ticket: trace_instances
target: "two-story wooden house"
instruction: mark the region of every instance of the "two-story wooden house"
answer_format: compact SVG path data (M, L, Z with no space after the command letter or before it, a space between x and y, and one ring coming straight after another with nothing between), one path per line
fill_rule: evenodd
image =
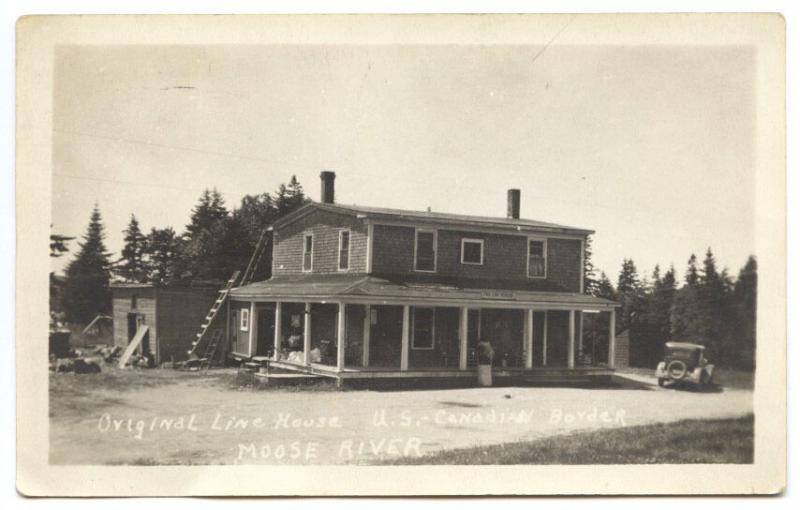
M482 217L334 204L334 172L322 172L321 202L310 203L273 224L272 278L232 289L229 304L228 352L241 359L270 355L273 365L342 379L372 377L455 377L475 375L475 347L481 340L490 341L495 351L495 375L608 375L614 367L614 302L583 294L584 242L592 231L519 218L520 190L509 190L507 217ZM611 314L609 362L586 367L575 364L584 312Z

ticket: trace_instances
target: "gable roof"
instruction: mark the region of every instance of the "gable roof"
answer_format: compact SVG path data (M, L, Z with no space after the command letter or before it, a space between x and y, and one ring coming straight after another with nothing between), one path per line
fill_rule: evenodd
M505 217L490 217L426 211L420 211L353 205L332 204L315 202L311 202L273 223L273 228L287 225L316 209L368 219L414 223L422 222L458 226L469 226L495 228L509 230L531 230L582 235L594 234L593 230L528 219L513 219Z

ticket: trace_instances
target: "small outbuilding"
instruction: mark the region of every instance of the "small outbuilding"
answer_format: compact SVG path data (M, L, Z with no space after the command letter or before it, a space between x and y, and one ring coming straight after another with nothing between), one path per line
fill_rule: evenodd
M219 287L212 284L195 285L180 287L162 287L151 284L127 283L111 284L112 296L113 336L115 345L126 348L141 326L147 326L147 331L136 351L151 360L152 365L186 360L201 325L218 296Z

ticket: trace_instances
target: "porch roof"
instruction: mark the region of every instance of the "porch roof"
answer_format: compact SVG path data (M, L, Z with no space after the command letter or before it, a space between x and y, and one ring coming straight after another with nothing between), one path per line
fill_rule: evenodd
M266 301L273 300L285 300L312 301L317 300L369 302L382 301L414 304L425 302L469 304L504 303L521 305L608 309L617 305L614 301L578 293L559 291L540 282L492 281L490 286L486 281L463 279L451 279L427 280L360 274L343 274L339 275L309 275L274 278L233 289L230 294L233 299Z

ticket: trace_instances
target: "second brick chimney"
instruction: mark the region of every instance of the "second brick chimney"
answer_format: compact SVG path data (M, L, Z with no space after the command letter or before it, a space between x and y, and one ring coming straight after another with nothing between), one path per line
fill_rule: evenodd
M509 189L507 193L507 217L510 219L520 219L520 189Z
M334 190L335 172L331 171L322 171L320 175L321 181L321 202L323 203L334 204Z

